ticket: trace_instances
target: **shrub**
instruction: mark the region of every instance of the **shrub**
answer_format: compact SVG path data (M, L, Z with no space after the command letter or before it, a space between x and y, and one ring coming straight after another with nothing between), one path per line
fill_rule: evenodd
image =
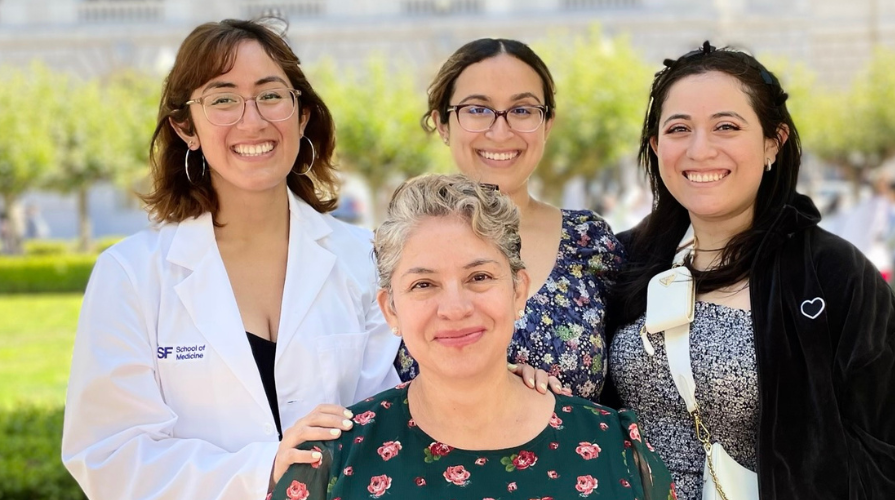
M0 257L0 293L28 293L65 292L84 291L91 272L96 259L96 255L88 254L70 254L54 256L18 256Z
M40 240L28 240L24 242L24 251L25 255L39 256L40 255L60 255L68 253L72 251L72 243L65 240Z
M30 406L15 409L0 411L0 500L37 500L42 499L65 500L83 500L87 498L61 463L60 450L63 416L63 408L45 408Z
M96 239L93 245L94 252L98 254L101 253L116 243L120 241L125 237L122 236L108 236Z

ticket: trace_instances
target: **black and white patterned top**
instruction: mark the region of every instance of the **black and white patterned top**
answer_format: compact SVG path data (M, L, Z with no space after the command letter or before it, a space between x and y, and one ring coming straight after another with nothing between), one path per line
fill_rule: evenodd
M713 303L697 302L690 334L691 361L696 387L696 397L704 421L715 443L719 441L727 452L740 464L753 471L757 470L758 381L751 311L731 308ZM697 500L701 498L705 454L695 435L693 421L671 377L662 333L648 335L656 353L652 357L646 353L639 332L644 320L642 316L636 322L620 328L613 339L609 351L609 369L624 407L635 410L639 416L644 434L671 471L680 499Z

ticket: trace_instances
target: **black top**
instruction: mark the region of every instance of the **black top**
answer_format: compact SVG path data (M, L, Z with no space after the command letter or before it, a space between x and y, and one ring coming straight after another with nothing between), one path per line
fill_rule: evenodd
M276 384L274 374L274 366L276 350L276 343L262 338L249 332L246 332L252 351L273 416L280 439L282 439L282 432L278 407Z

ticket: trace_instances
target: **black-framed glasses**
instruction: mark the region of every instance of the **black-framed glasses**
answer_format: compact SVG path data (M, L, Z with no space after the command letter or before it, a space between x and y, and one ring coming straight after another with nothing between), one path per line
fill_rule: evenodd
M297 108L298 98L301 94L300 90L285 88L276 88L263 91L254 96L247 97L231 92L213 92L186 102L185 106L196 104L200 104L207 119L214 125L223 126L233 125L241 120L245 111L246 101L254 101L261 117L270 122L284 121L293 116Z
M526 105L516 106L503 110L496 110L488 106L476 104L463 104L447 107L447 113L455 112L460 127L469 132L483 132L489 130L502 115L511 129L518 132L531 132L537 129L543 122L549 108L545 105Z

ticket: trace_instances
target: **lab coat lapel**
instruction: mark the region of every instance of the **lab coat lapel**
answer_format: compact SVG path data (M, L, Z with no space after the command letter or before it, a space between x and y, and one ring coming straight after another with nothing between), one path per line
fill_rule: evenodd
M318 242L332 232L332 228L323 220L323 216L289 191L290 214L290 226L288 258L277 344L277 364L283 357L283 352L296 335L302 322L306 318L332 270L337 257Z
M196 327L205 338L209 345L243 384L258 404L269 411L269 406L261 379L248 342L234 294L216 243L211 215L207 213L197 218L180 223L167 256L169 261L192 271L187 277L173 287ZM211 371L209 383L214 383Z

